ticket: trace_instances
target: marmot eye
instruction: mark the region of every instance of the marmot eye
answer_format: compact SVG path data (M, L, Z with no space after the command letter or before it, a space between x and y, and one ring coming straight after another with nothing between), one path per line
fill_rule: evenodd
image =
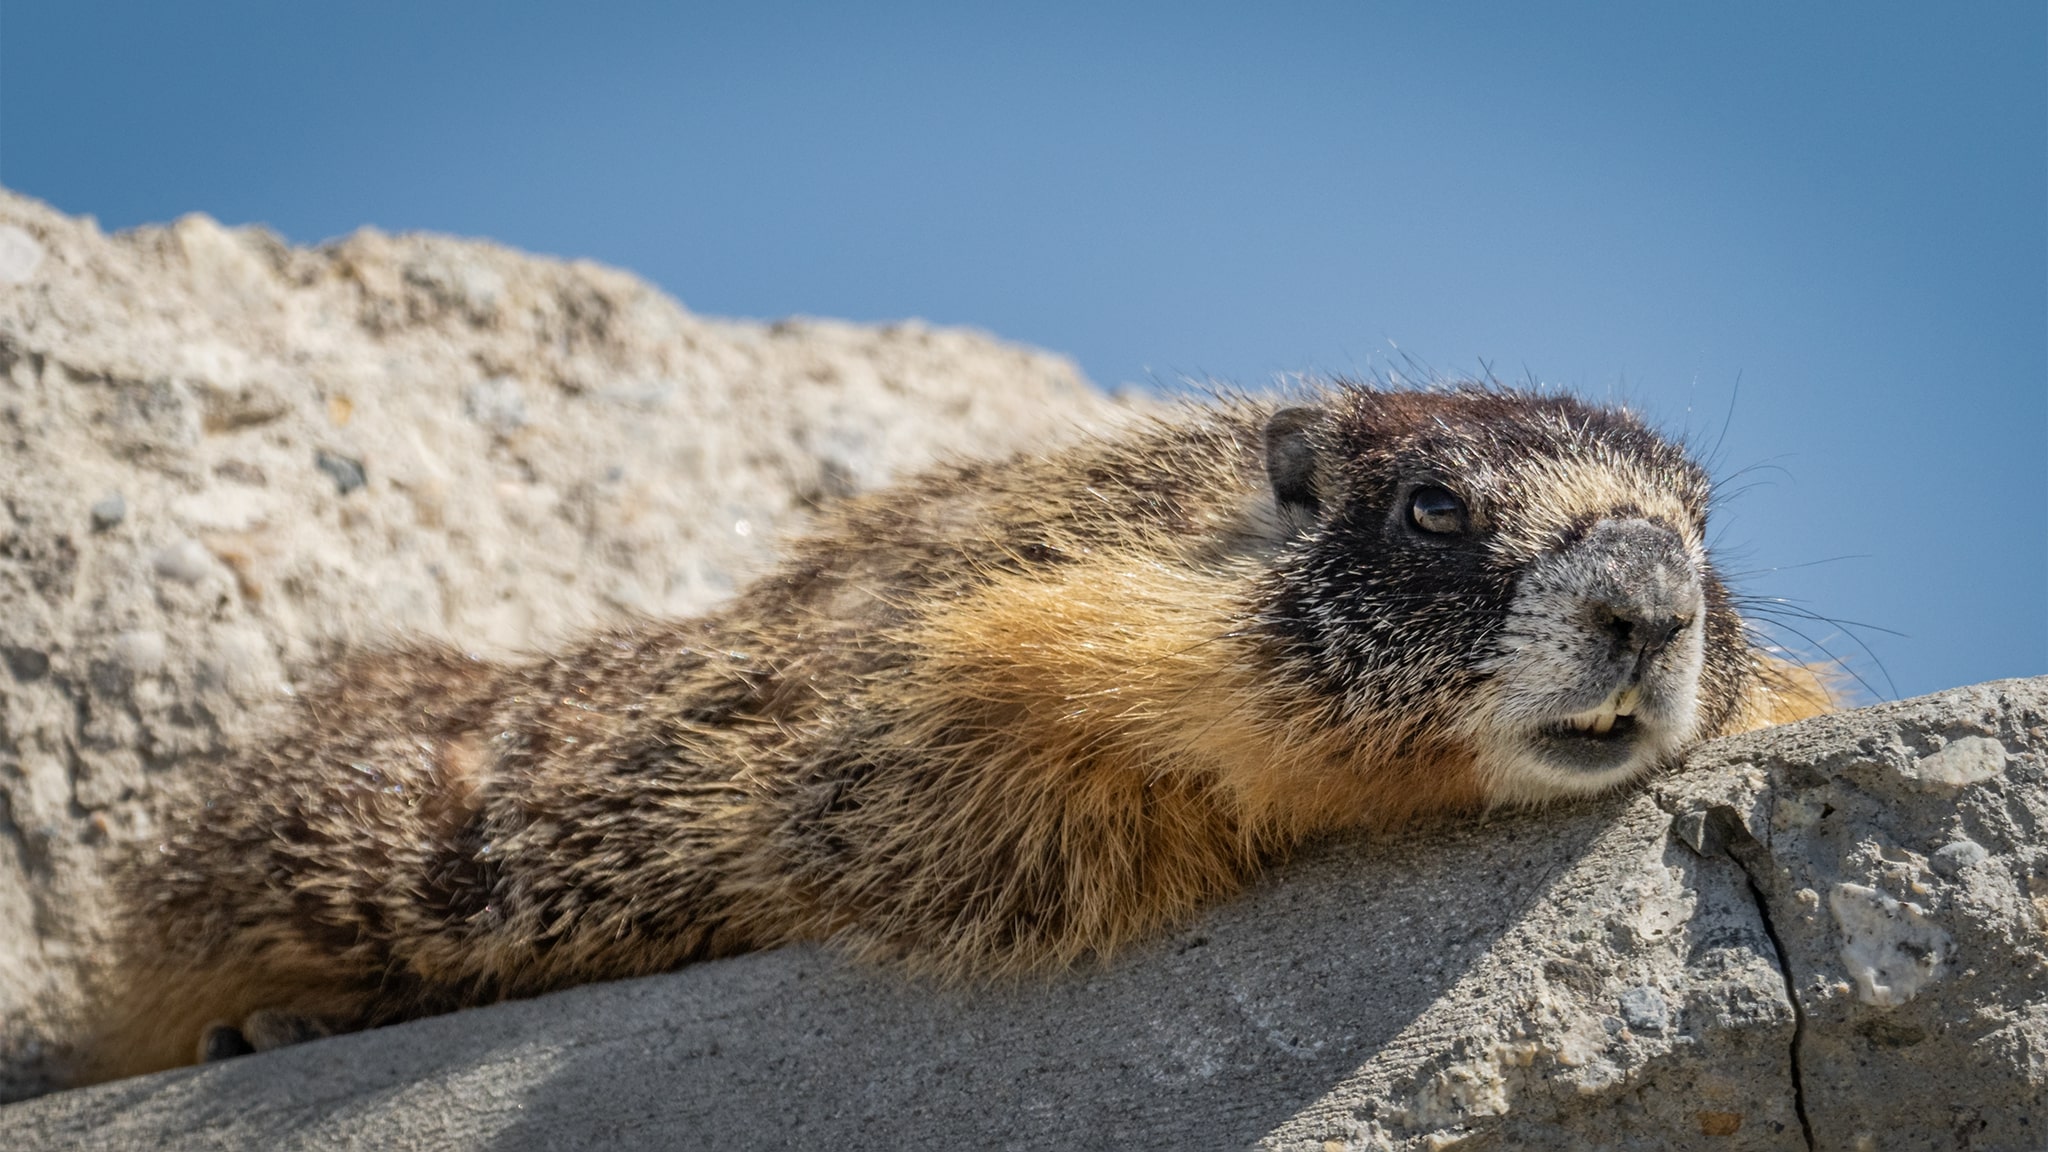
M1466 531L1470 523L1465 503L1455 494L1444 488L1436 486L1424 486L1415 490L1410 498L1409 516L1413 524L1422 531L1437 534L1457 534Z

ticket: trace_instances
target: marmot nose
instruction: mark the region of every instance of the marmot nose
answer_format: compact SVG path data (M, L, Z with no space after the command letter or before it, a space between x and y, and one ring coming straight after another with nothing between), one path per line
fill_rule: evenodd
M1701 608L1699 574L1680 536L1668 527L1642 518L1600 520L1577 547L1589 563L1587 584L1582 585L1585 619L1591 630L1609 639L1611 659L1633 661L1639 668L1664 650L1691 622Z
M1595 607L1594 616L1600 627L1612 640L1612 656L1618 659L1632 654L1638 664L1648 662L1664 649L1690 622L1690 618L1670 611L1662 612L1610 605Z

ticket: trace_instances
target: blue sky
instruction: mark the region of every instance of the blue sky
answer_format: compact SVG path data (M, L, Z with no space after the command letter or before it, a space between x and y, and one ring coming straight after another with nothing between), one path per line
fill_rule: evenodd
M1890 695L2048 670L2048 23L2040 3L1930 4L944 4L114 3L8 0L0 14L0 182L116 229L199 211L313 242L365 225L462 233L633 268L702 313L771 317L794 313L965 324L1069 354L1101 385L1215 376L1254 386L1293 371L1491 373L1628 401L1710 449L1734 496L1718 510L1720 556L1746 591L1903 634L1861 630L1889 683L1841 627L1801 624Z

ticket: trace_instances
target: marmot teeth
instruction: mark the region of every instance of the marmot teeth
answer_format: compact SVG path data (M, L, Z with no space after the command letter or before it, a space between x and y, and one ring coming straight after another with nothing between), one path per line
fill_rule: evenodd
M1567 717L1565 723L1580 731L1587 731L1597 734L1607 734L1612 730L1618 718L1633 716L1640 702L1640 690L1633 686L1611 692L1609 697L1595 708Z
M1617 718L1617 714L1609 708L1604 707L1573 715L1567 718L1565 724L1579 731L1605 734L1611 731Z

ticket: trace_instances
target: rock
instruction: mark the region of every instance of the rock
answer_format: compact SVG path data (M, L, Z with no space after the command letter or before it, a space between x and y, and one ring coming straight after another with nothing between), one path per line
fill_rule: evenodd
M2007 752L1999 741L1981 736L1963 736L1918 759L1908 772L1909 777L1926 789L1954 789L1992 779L2004 770Z
M0 1144L21 1150L420 1147L492 1150L797 1146L854 1149L1257 1147L1271 1150L2039 1148L2048 1113L2048 938L2042 931L2044 849L2030 833L2048 813L2048 678L1990 684L1719 741L1646 791L1536 812L1442 824L1375 841L1347 837L1311 847L1240 899L1102 966L1011 987L931 988L805 946L701 965L662 977L599 985L35 1100L0 1109ZM2001 743L2004 772L1954 791L1926 792L1911 773L1920 757L1967 731ZM1987 854L1946 881L1919 870L1917 854L1967 826ZM1860 994L1859 965L1888 975L1892 1003ZM1949 942L1918 953L1900 944L1937 930ZM1900 960L1920 985L1898 995ZM1811 811L1810 822L1773 823L1785 811ZM1843 918L1821 891L1846 891Z
M1643 1033L1661 1033L1670 1024L1670 1010L1666 1002L1656 989L1648 986L1639 986L1622 993L1619 1004L1621 1018L1625 1026Z
M47 1088L78 962L98 936L102 858L143 826L145 805L192 757L214 755L251 731L295 679L346 643L417 630L490 652L532 646L620 612L693 614L724 598L819 504L884 482L948 453L1002 453L1120 413L1062 360L966 331L799 320L770 325L700 318L624 272L527 256L485 243L365 232L316 249L295 249L259 229L227 229L201 216L111 237L28 199L0 191L0 751L0 1101Z
M42 264L45 254L43 247L30 234L19 227L10 224L0 226L0 285L22 285L32 280Z
M115 637L110 652L116 664L126 678L123 683L131 683L134 677L154 674L162 670L167 658L167 642L163 632L145 629L125 632Z
M1934 852L1930 859L1930 866L1944 878L1953 879L1964 869L1989 859L1989 850L1966 837L1960 837Z
M211 555L203 545L191 538L183 538L157 552L151 563L158 576L184 584L196 584L214 571L216 566Z
M26 682L39 679L49 671L49 658L47 653L31 647L10 647L0 650L0 654L12 675L18 680Z
M360 461L350 457L322 450L315 454L315 465L332 479L338 494L345 496L364 486L367 481L364 467Z
M94 503L89 510L93 525L96 530L105 531L119 525L126 518L126 504L121 495L116 491Z
M471 385L464 392L465 413L498 436L508 436L526 426L528 422L522 391L516 379L500 376Z

